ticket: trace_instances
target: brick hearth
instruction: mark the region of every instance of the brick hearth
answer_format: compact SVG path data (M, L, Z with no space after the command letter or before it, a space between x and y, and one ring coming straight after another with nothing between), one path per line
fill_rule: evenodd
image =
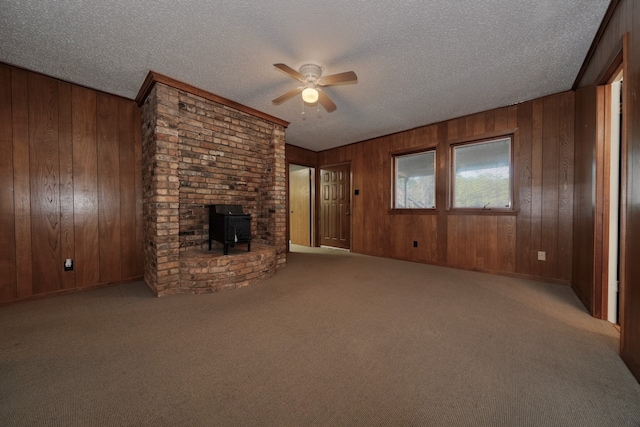
M247 285L274 274L286 262L286 240L284 127L281 121L270 122L263 113L258 116L237 109L216 100L223 99L184 84L172 85L152 80L142 105L145 263L145 282L158 296L179 293L203 293ZM252 216L252 251L245 254L245 245L224 257L219 246L208 252L208 212L206 206L212 204L238 204Z
M224 256L220 250L210 252L205 249L192 250L184 252L180 257L180 286L187 289L192 293L206 293L237 288L253 284L275 275L275 261L276 255L274 247L261 244L251 246L251 252L246 252L242 249L231 249L228 256Z

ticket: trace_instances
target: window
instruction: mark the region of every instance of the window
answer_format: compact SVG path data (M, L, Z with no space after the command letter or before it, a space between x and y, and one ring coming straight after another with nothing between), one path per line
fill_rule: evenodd
M394 158L394 209L431 209L435 208L435 150L431 150L413 154L397 155Z
M453 165L452 208L469 209L494 209L509 210L513 209L512 200L512 182L511 153L512 139L510 136L491 140L461 144L453 146L452 151Z

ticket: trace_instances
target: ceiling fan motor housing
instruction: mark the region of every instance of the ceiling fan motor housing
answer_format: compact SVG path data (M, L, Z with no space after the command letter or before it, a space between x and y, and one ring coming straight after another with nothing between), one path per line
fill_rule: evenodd
M300 74L301 74L306 78L308 83L312 83L316 85L322 73L322 68L314 64L306 64L301 66L299 70Z

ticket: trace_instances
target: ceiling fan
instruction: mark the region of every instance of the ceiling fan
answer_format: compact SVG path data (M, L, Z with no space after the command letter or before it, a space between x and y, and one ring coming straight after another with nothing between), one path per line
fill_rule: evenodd
M357 83L357 76L353 71L345 72L322 77L322 67L314 64L305 64L297 71L282 63L278 63L273 66L300 82L304 85L283 94L279 97L272 100L273 103L278 105L300 93L304 102L308 104L314 104L318 102L324 107L327 112L332 112L336 110L336 105L326 94L321 88L329 86L342 84Z

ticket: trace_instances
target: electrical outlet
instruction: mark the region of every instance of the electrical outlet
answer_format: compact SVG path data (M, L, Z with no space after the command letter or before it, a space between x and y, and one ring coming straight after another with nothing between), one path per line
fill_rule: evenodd
M63 264L64 271L69 271L73 270L73 260L71 259L66 259Z
M546 261L546 252L544 251L538 251L538 260L541 261Z
M416 248L418 247L418 241L413 241L413 247Z

